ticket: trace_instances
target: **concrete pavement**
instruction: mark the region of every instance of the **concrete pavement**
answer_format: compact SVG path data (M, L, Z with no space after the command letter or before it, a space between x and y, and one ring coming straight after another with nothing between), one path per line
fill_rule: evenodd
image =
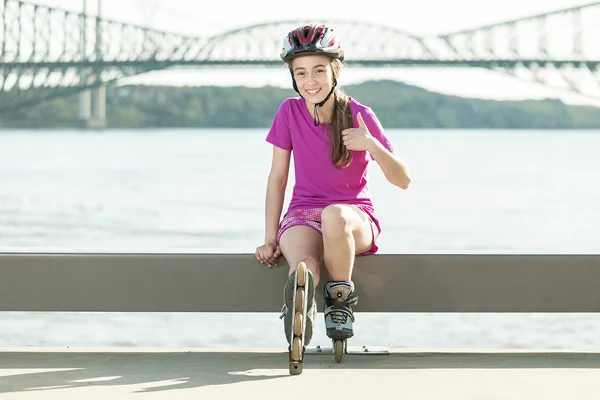
M96 349L0 348L0 400L60 399L234 399L289 399L300 396L310 399L330 399L334 397L353 399L490 399L600 399L600 352L534 351L441 351L393 349L386 355L364 354L347 354L339 365L330 353L308 353L303 375L289 376L286 351L263 349L240 350L196 349L130 349L116 348Z

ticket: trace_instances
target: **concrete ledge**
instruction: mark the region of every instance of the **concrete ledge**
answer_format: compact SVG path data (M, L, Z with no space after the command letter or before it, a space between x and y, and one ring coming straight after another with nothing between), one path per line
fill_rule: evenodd
M2 253L0 257L0 311L86 311L125 312L280 312L283 284L287 275L287 265L283 261L278 269L268 269L255 261L253 254L56 254ZM354 276L359 300L357 311L362 312L600 312L600 255L417 255L383 254L357 258Z

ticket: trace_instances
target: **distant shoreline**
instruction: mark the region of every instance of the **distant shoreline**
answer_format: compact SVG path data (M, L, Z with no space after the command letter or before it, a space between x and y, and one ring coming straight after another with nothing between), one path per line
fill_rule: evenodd
M344 92L373 109L385 129L454 129L559 130L600 129L600 108L592 106L568 105L558 99L527 100L493 100L466 98L437 93L396 81L378 80L343 87ZM218 128L268 128L279 106L285 98L298 96L293 90L269 86L262 87L176 86L114 85L107 88L107 129L133 129L148 130L153 129ZM21 108L6 114L0 114L0 130L49 129L84 129L79 117L79 99L76 93L68 97L55 98L44 103Z

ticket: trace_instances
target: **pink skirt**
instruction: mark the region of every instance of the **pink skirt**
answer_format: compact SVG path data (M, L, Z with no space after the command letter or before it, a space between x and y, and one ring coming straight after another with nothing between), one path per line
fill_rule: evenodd
M322 225L321 215L323 208L307 208L305 209L299 209L289 210L284 216L280 224L277 239L278 244L283 233L286 230L291 227L300 225L309 226L322 234L321 223ZM380 233L380 228L376 219L370 210L365 207L358 206L359 209L367 214L371 227L373 238L372 248L368 251L357 255L358 256L374 254L377 252L378 248L376 244L377 239Z

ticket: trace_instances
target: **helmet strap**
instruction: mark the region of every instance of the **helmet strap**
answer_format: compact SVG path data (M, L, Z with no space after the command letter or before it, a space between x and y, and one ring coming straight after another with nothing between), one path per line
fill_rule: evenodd
M315 104L314 109L314 119L313 117L314 122L314 126L319 126L320 124L317 107L321 107L327 102L334 90L337 85L337 80L334 78L332 87L329 93L324 100L319 103ZM294 82L294 87L295 85L295 80Z
M293 72L292 74L293 88L299 95L300 93L300 92L298 88L295 80L293 76ZM301 94L300 96L302 97Z

